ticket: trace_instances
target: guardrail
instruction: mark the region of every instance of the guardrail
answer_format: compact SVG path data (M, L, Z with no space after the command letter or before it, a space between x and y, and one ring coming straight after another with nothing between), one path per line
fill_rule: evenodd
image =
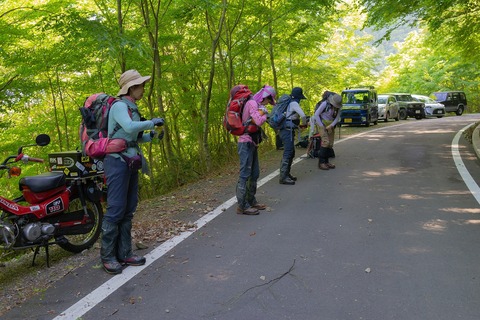
M472 134L472 141L473 147L478 158L480 159L480 126L477 126L474 130Z

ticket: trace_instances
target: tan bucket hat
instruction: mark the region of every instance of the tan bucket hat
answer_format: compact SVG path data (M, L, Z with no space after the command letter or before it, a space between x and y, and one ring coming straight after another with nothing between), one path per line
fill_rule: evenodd
M336 108L341 108L342 106L342 98L341 96L337 94L332 94L328 99L328 100L332 106L333 105Z
M133 86L142 84L150 80L151 76L141 76L141 74L136 70L126 70L120 77L119 82L120 90L117 95L118 96L126 95L128 93L128 89Z

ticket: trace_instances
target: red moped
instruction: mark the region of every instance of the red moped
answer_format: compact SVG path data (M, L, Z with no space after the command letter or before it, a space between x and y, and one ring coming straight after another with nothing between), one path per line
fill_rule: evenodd
M51 171L39 175L22 177L19 182L19 187L22 195L14 199L10 199L0 196L0 247L6 250L20 250L30 248L35 249L32 266L40 248L44 247L46 252L47 266L49 266L49 246L55 244L68 251L78 253L93 246L100 234L103 212L101 203L103 183L103 174L96 175L69 177L62 171ZM36 144L19 147L17 155L8 156L0 165L0 173L5 170L10 175L20 175L21 169L13 165L17 161L30 162L41 162L45 160L30 157L23 153L24 147L37 146L44 146L50 144L50 137L44 133L36 137Z

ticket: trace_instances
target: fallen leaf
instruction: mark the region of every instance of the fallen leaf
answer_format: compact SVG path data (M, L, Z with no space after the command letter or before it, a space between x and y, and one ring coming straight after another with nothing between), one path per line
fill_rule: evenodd
M142 249L146 249L149 247L141 242L136 242L135 244L137 248L137 249L141 250Z

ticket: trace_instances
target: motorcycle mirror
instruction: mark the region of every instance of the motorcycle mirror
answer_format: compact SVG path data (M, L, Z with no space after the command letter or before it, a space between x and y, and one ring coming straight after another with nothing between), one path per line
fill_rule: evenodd
M21 172L21 168L19 167L11 167L9 170L9 176L20 176Z
M41 134L36 137L36 144L39 146L45 146L49 144L50 143L50 139L49 135L45 134Z

